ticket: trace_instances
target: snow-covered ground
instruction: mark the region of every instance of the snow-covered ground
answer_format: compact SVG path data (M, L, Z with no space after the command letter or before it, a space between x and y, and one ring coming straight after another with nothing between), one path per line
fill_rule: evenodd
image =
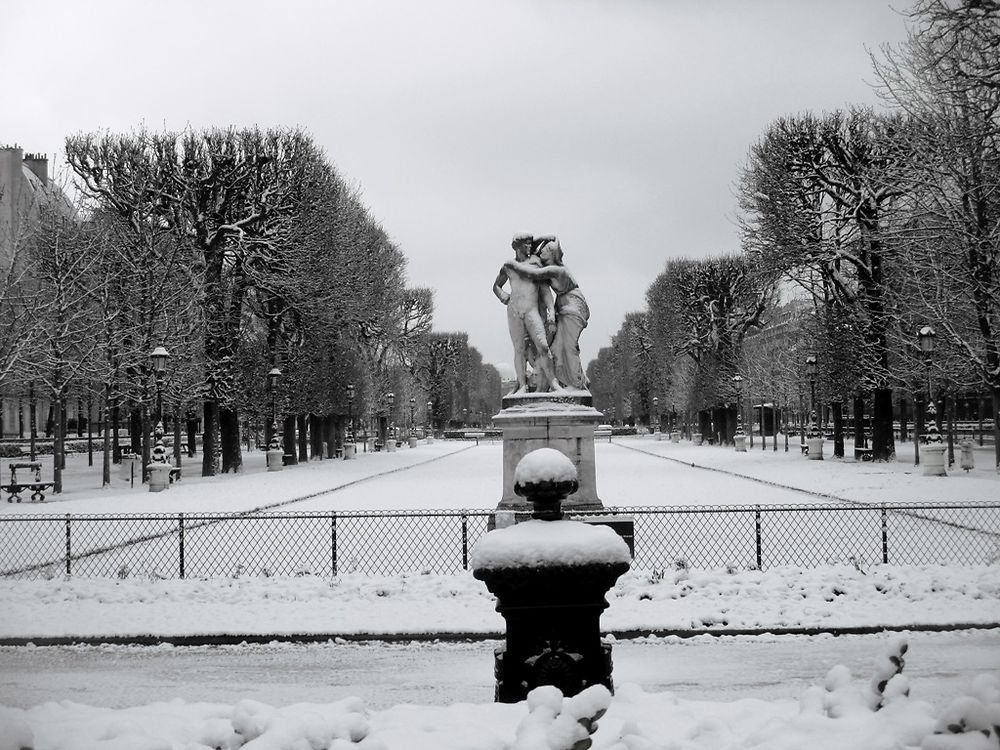
M11 638L210 635L499 633L503 625L485 588L468 574L373 577L348 574L335 578L233 578L209 580L86 579L6 580L0 583L0 636ZM0 749L213 747L292 748L346 747L349 739L369 748L570 748L572 731L560 746L553 737L581 725L574 719L600 711L608 697L591 694L585 706L540 694L533 707L492 705L400 706L374 711L353 700L338 704L273 706L247 701L230 704L185 702L183 695L163 695L166 702L109 710L64 700L22 709L0 709ZM775 567L764 570L633 570L612 590L601 627L610 632L724 629L834 628L1000 623L1000 564L976 566L894 566L850 564L811 569ZM66 478L67 492L42 504L2 505L0 513L225 512L277 507L290 509L493 508L500 492L500 444L438 442L392 453L360 454L357 461L323 461L266 474L261 454L249 454L242 476L201 479L192 471L167 493L147 493L116 477L114 488L101 490L97 467L86 467L86 456L71 456ZM598 489L605 505L782 504L837 498L858 502L998 500L1000 483L988 451L977 452L977 469L943 478L923 477L903 445L898 462L883 464L807 460L793 451L735 453L732 449L655 441L647 436L597 444ZM836 668L812 690L776 700L701 701L621 684L594 738L596 748L884 748L918 746L943 715L941 707L902 696L898 679L883 710L873 711L869 674L851 677ZM968 688L979 696L962 703L966 724L997 719L978 705L1000 704L1000 688L986 676ZM958 747L977 747L971 734ZM932 737L925 748L948 747Z

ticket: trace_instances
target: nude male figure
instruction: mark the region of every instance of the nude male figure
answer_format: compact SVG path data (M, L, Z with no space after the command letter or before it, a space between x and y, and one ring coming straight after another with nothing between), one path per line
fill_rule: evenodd
M493 293L507 308L508 325L514 351L514 366L518 384L515 393L527 392L528 388L526 366L528 360L526 343L530 342L534 346L535 358L532 364L541 374L542 382L547 384L549 390L558 391L562 389L555 377L545 324L540 308L549 310L548 298L540 296L549 294L544 285L518 274L508 274L506 267L501 267L493 286ZM512 245L516 260L540 266L541 260L536 256L531 256L532 236L525 234L514 235ZM511 287L509 293L502 288L509 282Z

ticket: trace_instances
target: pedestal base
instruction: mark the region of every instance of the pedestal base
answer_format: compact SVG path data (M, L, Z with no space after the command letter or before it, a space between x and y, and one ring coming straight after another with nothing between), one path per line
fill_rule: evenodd
M522 701L533 688L543 685L555 685L568 697L596 684L602 684L613 691L611 649L600 637L600 615L607 606L606 593L629 567L628 563L594 563L576 566L550 566L475 570L474 574L498 598L497 610L506 620L506 643L495 653L496 697L497 702L512 703Z

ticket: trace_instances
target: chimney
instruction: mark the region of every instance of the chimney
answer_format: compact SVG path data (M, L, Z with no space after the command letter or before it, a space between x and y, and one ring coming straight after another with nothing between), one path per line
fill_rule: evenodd
M46 155L42 154L37 154L29 153L24 155L24 165L41 181L44 186L48 187L49 183L48 176L48 160Z

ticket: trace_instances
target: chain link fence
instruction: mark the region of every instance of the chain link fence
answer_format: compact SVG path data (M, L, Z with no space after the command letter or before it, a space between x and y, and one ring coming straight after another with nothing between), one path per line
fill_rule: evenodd
M0 576L10 578L41 578L54 576L193 578L308 575L335 576L344 572L387 575L415 572L448 574L470 569L470 551L486 532L493 513L485 510L438 511L213 513L0 516ZM959 502L917 504L653 507L620 507L574 517L615 526L634 547L634 568L658 569L682 564L699 568L765 568L785 565L807 567L849 562L859 566L878 564L986 564L1000 562L1000 503Z

